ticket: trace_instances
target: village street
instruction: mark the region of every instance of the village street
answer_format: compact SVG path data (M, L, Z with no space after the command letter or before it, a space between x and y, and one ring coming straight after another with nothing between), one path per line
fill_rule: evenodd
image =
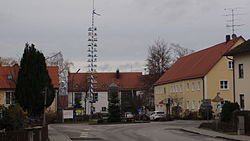
M50 125L51 128L70 138L73 141L93 140L114 141L201 141L199 140L206 141L225 141L225 139L215 138L201 135L181 130L184 128L190 127L190 128L199 126L202 121L172 121L170 122L153 122L149 123L131 124L116 124L98 125L76 124L54 124ZM49 132L49 136L53 136L53 132Z

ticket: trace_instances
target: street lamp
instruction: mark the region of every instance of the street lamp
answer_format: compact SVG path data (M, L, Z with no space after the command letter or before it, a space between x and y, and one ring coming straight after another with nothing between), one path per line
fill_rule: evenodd
M74 106L73 103L74 99L73 101L73 96L74 82L74 78L75 74L76 74L81 70L79 69L73 74L72 79L72 87L71 85L72 91L72 108Z

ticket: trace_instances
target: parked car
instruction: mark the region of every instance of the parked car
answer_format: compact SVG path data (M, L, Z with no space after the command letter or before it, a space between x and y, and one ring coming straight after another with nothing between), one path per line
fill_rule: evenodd
M160 111L154 111L150 116L150 120L159 120L165 117L165 113Z
M125 122L130 122L134 121L134 115L130 112L125 112L123 117Z

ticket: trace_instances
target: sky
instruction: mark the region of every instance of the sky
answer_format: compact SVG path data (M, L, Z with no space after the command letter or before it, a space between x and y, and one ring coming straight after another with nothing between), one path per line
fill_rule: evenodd
M236 24L245 24L236 30L237 36L242 35L245 39L249 39L250 31L250 9L246 6L250 5L250 0L95 0L95 6L96 12L102 15L95 17L95 24L98 29L98 63L97 71L101 72L105 71L107 72L119 70L122 71L144 71L146 60L148 53L148 47L153 44L155 40L161 39L168 43L178 43L183 47L192 49L198 51L224 41L227 34L231 34L231 30L226 27L227 21L231 18L223 15L229 14L224 8L238 8L235 12L243 14L236 17ZM0 0L0 57L12 57L19 60L22 56L24 48L26 42L35 44L37 49L43 52L45 56L49 56L53 53L61 51L65 59L74 63L74 67L71 68L72 73L80 68L82 73L87 71L88 28L91 24L91 20L92 0Z

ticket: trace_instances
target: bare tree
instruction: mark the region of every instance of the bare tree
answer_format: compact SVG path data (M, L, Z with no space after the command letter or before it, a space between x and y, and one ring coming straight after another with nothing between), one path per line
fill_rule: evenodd
M168 70L171 64L171 49L165 41L158 39L160 40L156 40L154 44L149 47L149 52L146 62L147 60L147 62L146 66L149 72L149 74L158 75L158 77L162 75L164 72Z
M174 62L180 58L184 56L188 55L194 52L194 50L187 48L185 48L181 46L180 45L175 43L171 43L171 47L173 51L174 57L173 58Z
M0 66L12 66L19 63L18 62L16 59L9 57L3 58L5 57L0 57Z
M68 73L70 69L70 67L74 65L72 62L66 61L65 61L61 52L57 52L59 53L53 53L48 57L46 57L46 62L48 66L58 66L59 68L59 93L60 95L64 95L67 94L67 89L68 89L67 85L68 81Z

